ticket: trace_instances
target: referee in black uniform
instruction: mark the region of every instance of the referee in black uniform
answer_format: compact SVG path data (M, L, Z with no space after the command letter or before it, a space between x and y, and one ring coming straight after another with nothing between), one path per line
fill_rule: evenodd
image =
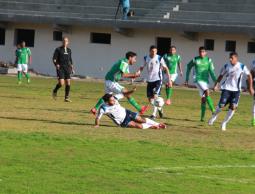
M58 80L58 82L52 94L53 97L56 101L57 95L57 93L60 87L61 88L65 83L65 102L71 102L70 97L69 99L70 85L71 75L73 72L73 63L72 59L71 50L72 49L68 48L69 40L67 37L64 37L62 46L56 48L53 56L53 62L56 68Z

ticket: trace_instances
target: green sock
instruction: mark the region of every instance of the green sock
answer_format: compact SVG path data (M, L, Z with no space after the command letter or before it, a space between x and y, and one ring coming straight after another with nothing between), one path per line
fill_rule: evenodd
M210 109L214 114L215 110L214 106L213 101L210 96L207 96L206 99L207 103L209 106Z
M139 111L141 111L141 106L137 103L133 97L130 97L128 100L130 104L134 107Z
M30 79L30 74L29 73L25 73L27 74L25 75L28 80Z
M166 89L167 99L170 99L173 93L173 89L168 87Z
M104 100L101 98L100 98L95 106L95 109L98 110L100 106L104 103Z
M18 72L18 81L21 81L22 79L22 72Z
M206 103L201 103L201 121L204 121L206 109Z

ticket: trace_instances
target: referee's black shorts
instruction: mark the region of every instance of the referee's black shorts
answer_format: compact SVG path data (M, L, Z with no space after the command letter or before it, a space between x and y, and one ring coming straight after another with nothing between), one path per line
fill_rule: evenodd
M69 66L60 66L60 67L57 71L57 75L58 79L66 79L64 80L68 79L71 79L71 67Z

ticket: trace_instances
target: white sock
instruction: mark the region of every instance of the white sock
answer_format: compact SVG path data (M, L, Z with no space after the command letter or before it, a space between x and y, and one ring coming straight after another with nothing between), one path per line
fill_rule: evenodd
M142 124L143 129L147 129L151 127L152 125L151 124L143 123Z
M252 110L254 120L255 118L255 99L253 102L253 109Z
M215 115L217 115L222 111L220 107L218 106L217 105L216 110L214 114Z
M158 109L158 107L154 106L153 110L153 114L152 115L156 117Z
M228 123L231 119L233 116L235 112L235 110L229 109L229 110L223 122L224 123Z
M146 122L146 124L154 125L158 125L160 124L148 118L145 118Z

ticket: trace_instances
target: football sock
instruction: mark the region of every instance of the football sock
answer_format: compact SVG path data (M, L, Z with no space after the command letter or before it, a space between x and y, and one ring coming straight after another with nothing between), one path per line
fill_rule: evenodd
M158 125L160 124L148 118L145 118L147 124L154 125Z
M153 107L153 111L152 115L156 117L158 109L159 108L155 106Z
M21 81L22 79L22 72L18 72L17 77L18 75L18 81Z
M201 121L203 121L205 116L206 108L206 103L201 103Z
M231 119L233 116L235 112L235 110L229 109L229 110L223 122L224 123L228 123Z
M151 127L152 125L151 124L143 123L142 124L143 129L147 129Z
M213 114L215 112L215 108L214 107L212 98L209 96L207 96L206 99L207 103L209 106L209 108L212 112Z
M129 103L134 107L137 109L135 110L141 111L141 106L137 103L133 97L129 97L131 98L128 98Z
M170 99L173 93L173 89L168 87L166 87L166 91L167 99Z
M66 85L65 88L65 99L69 98L70 89L70 85Z
M56 92L61 88L61 84L58 83L53 91L54 93L58 93Z
M97 111L100 107L104 102L105 101L101 98L100 98L95 106L95 108Z
M31 74L27 73L25 75L28 81L30 79L30 75Z

